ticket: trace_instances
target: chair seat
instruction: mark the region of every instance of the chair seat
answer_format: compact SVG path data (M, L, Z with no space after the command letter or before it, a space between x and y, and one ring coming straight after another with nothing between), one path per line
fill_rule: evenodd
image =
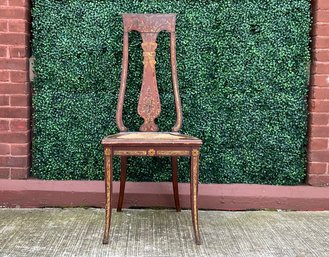
M102 144L107 145L151 145L155 144L168 145L201 145L202 141L198 138L183 134L172 132L123 132L111 135L106 137L102 140Z

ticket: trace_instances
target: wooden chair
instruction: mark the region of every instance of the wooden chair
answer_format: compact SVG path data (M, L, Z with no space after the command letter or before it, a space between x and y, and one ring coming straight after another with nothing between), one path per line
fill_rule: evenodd
M105 186L106 194L106 206L105 229L104 233L103 244L107 244L109 240L109 233L111 217L112 185L112 156L120 156L121 160L121 166L120 189L117 211L121 211L123 200L126 178L127 156L166 156L171 157L172 169L173 173L172 180L176 210L180 211L179 197L178 192L178 157L183 156L191 157L191 172L190 195L192 214L192 219L196 244L201 244L198 219L198 205L197 201L198 195L199 150L202 143L201 139L178 133L182 125L182 111L179 93L176 66L176 34L175 32L176 14L123 14L124 33L123 44L123 56L121 80L116 116L116 122L120 133L105 137L102 141L104 148ZM143 80L138 105L138 113L144 120L144 124L141 125L140 132L126 132L129 130L123 125L122 115L126 85L128 66L128 33L133 30L141 33L144 61ZM161 108L155 72L155 51L157 47L156 39L159 32L165 30L170 33L170 51L172 74L173 89L176 112L176 122L172 129L172 132L158 132L158 127L155 123L155 119L159 116Z

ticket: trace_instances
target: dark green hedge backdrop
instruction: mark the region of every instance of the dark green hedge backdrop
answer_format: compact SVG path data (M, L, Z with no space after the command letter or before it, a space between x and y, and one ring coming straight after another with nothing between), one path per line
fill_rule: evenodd
M200 171L200 181L206 183L236 183L297 184L303 182L306 164L307 96L309 61L310 4L308 0L227 0L215 1L205 0L149 1L126 0L33 0L33 50L36 78L33 84L34 130L32 175L44 179L103 179L102 149L100 142L105 135L116 133L115 114L121 67L123 30L121 14L126 12L149 13L177 13L177 51L179 84L183 103L184 123L182 132L197 136L204 140ZM157 51L157 74L163 112L158 121L161 130L169 130L175 121L169 58L169 35L164 32L159 35L159 47ZM125 106L125 122L130 129L137 129L142 121L137 114L137 104L142 75L142 53L140 49L141 37L136 33L130 33L130 63ZM137 181L165 181L171 178L169 158L131 158L128 173L129 180ZM187 181L189 177L188 159L180 158L180 181ZM118 159L115 177L118 178Z

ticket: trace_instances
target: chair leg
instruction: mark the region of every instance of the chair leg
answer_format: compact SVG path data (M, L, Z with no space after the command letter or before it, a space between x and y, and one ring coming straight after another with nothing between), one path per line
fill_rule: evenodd
M128 157L126 156L122 156L121 159L121 165L120 182L120 189L118 202L117 209L118 212L121 212L123 204L124 195L126 179L127 161Z
M112 152L111 148L105 148L104 151L104 156L105 176L105 191L106 197L105 218L105 226L103 240L103 244L108 244L109 240L109 235L111 219L111 210L112 190L113 192L112 185L113 178L112 169L113 164L112 161Z
M198 204L197 199L198 201L198 183L199 163L199 150L195 148L192 152L191 163L191 172L190 193L190 197L191 205L192 219L195 238L195 241L197 245L201 245L201 239L199 230L198 209Z
M171 157L172 173L172 180L174 196L175 203L175 207L177 212L180 212L181 210L179 199L178 184L178 158L176 157Z

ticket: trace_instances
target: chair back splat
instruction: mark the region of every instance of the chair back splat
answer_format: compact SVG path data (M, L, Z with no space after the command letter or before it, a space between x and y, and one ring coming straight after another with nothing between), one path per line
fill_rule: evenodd
M157 37L160 31L168 31L170 34L170 52L172 76L173 89L176 113L176 122L172 129L173 132L178 132L182 125L182 111L178 85L176 65L176 34L175 32L176 14L123 14L124 35L123 46L123 56L120 88L116 116L116 121L118 129L122 132L129 131L123 124L122 116L124 101L128 69L128 33L131 31L137 31L141 34L142 40L143 57L144 57L143 63L144 67L142 84L138 104L138 113L144 120L144 121L139 130L143 132L155 132L160 130L154 120L160 115L161 109L160 99L157 85L155 65L156 65L156 54L157 42L156 44Z

